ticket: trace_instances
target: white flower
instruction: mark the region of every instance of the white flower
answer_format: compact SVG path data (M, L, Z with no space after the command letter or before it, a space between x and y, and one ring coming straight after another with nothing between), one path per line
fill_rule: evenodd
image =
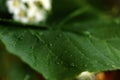
M41 1L44 5L43 6L46 10L50 10L51 9L51 5L50 4L48 4L52 2L49 0L41 0Z
M7 6L10 13L14 15L13 16L14 20L19 21L25 23L35 23L44 22L46 20L47 16L49 13L48 13L51 9L51 0L7 0Z
M20 8L19 10L20 6L19 2L20 4L20 2L16 0L12 1L14 0L8 0L7 3L7 7L10 9L8 9L10 13L13 13L14 10L14 13L17 13L15 14L19 13Z
M82 72L79 76L78 74L77 80L97 80L95 78L95 74L92 73L87 71Z

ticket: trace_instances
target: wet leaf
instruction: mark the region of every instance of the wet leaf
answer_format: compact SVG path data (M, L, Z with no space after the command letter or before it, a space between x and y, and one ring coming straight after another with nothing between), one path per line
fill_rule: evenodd
M92 23L91 26L93 27L87 26L86 25L86 29L81 28L84 26L77 25L78 29L69 29L69 27L63 29L63 28L55 30L34 30L30 28L26 29L22 28L6 27L1 26L0 29L0 38L1 40L5 45L8 51L15 55L16 55L22 59L22 60L28 64L34 69L40 73L42 73L45 78L49 80L72 80L80 74L81 72L86 71L94 72L95 73L103 71L113 70L120 69L120 63L119 65L120 58L120 54L119 56L120 51L119 47L116 47L120 40L119 39L119 24L114 24L114 22L113 21L106 23L108 22L105 23L101 21L92 26ZM111 38L115 42L110 42ZM113 28L111 25L115 25ZM82 29L84 30L80 30L80 28Z

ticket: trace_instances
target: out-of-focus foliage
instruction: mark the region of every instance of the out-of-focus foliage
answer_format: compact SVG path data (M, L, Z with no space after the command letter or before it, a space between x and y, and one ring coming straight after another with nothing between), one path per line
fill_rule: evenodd
M0 18L8 18L6 19L11 18L11 16L8 12L8 10L6 6L6 0L0 0Z
M39 74L33 70L30 69L30 67L22 62L21 61L20 59L15 56L12 55L7 52L6 51L4 48L3 44L1 44L0 49L1 52L0 53L1 57L0 55L0 80L29 80L27 79L32 80L44 80L44 78Z

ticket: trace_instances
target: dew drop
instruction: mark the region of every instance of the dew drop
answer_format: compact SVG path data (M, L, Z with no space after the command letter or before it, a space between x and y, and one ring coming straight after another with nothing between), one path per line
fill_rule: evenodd
M115 22L116 24L120 24L120 20L118 19L116 19Z
M89 37L92 37L91 32L87 31L86 31L83 33Z
M58 35L57 35L55 39L57 40L61 37L63 36L60 34Z
M108 62L106 65L109 66Z
M89 35L90 35L90 32L89 31L85 31L84 34Z
M29 80L30 78L31 77L27 74L24 79L25 80Z
M75 67L75 64L73 63L69 64L72 66L70 67Z
M18 37L19 40L23 40L23 37Z
M116 66L114 65L111 66L114 68L116 68Z
M42 32L38 34L41 36L44 34Z
M59 34L58 37L62 37L62 34Z
M85 67L87 67L86 63L84 66Z
M34 46L31 46L32 51L34 48Z
M68 53L68 50L65 50L64 53Z
M73 55L70 55L70 57L73 57Z
M49 44L47 45L51 47L54 45L51 43Z
M57 62L57 64L60 64L60 62Z

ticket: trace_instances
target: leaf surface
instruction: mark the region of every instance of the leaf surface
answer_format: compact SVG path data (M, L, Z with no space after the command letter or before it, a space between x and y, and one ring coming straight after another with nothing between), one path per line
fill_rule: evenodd
M25 28L27 29L16 27L18 28L12 27L6 27L0 26L0 38L1 40L5 45L8 51L15 55L16 55L22 59L22 60L28 64L34 69L40 73L42 73L44 77L48 80L72 80L77 77L80 73L84 71L88 71L96 73L101 71L105 71L112 70L120 69L120 54L119 41L120 43L119 37L120 33L119 32L119 24L115 24L111 22L107 23L102 22L100 23L96 23L95 25L91 24L87 25L72 25L73 28L68 27L54 30L34 30L30 28ZM111 26L114 25L116 26Z

